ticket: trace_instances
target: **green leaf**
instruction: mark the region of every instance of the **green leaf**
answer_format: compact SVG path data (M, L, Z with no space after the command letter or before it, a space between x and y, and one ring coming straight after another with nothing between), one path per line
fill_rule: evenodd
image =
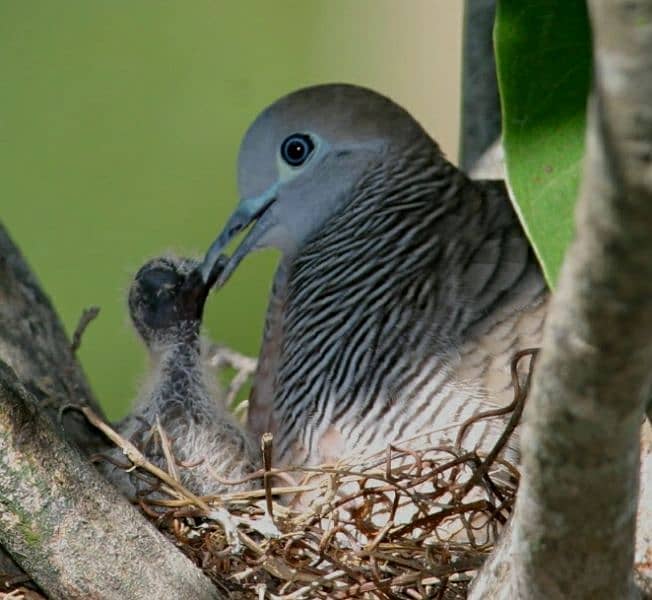
M498 0L494 33L498 78L502 104L503 134L508 179L519 215L540 261L549 284L554 287L565 251L573 234L573 213L579 185L584 145L586 118L586 103L590 85L591 63L591 46L590 29L586 5L583 0Z

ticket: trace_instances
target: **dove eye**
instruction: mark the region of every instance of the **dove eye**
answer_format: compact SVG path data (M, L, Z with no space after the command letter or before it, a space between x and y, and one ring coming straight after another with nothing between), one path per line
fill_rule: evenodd
M280 153L283 160L289 165L293 167L302 166L314 150L314 144L310 136L306 134L295 133L286 138L281 145Z

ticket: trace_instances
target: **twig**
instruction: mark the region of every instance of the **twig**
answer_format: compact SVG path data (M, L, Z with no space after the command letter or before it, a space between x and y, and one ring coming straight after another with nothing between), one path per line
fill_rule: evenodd
M156 417L156 428L161 442L161 446L166 460L169 475L176 481L180 481L179 473L176 467L176 461L172 452L170 440L167 434L161 424L158 414Z
M261 449L262 453L264 474L263 477L263 482L265 491L266 509L268 517L273 521L274 520L270 473L272 465L272 453L273 435L270 433L264 433L261 438Z
M83 335L88 326L99 314L100 310L100 306L92 306L83 310L73 334L72 340L70 346L71 351L74 356L80 347Z
M150 462L146 458L135 445L122 437L99 417L93 410L86 406L71 406L67 408L74 408L82 412L88 421L98 429L118 447L119 447L133 465L147 471L163 482L179 496L187 499L203 510L208 514L213 510L200 498L188 490L165 471Z
M511 370L512 382L515 392L515 397L513 402L514 408L507 425L492 449L472 477L464 487L463 496L476 484L480 477L484 476L505 446L519 422L523 411L535 363L536 357L539 351L539 348L531 348L517 352L514 357L511 363ZM530 356L531 358L525 384L521 388L518 372L518 363L524 356Z
M249 379L255 372L257 367L257 363L256 359L243 355L229 348L222 346L213 345L209 350L208 364L215 368L220 369L226 366L234 369L236 373L231 380L226 393L225 404L228 406L232 406L236 399L239 392ZM240 411L244 410L244 407L240 406Z

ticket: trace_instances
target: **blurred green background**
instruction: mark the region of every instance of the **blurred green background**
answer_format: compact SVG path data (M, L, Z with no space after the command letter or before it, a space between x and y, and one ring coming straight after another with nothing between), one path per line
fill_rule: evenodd
M80 356L95 391L110 417L122 416L131 403L146 366L144 352L128 324L125 297L131 274L148 258L168 250L199 255L207 248L236 202L235 163L240 137L258 112L276 98L301 86L328 81L345 81L370 86L393 97L416 115L454 160L457 148L462 1L438 0L249 0L231 1L207 0L40 0L3 0L0 4L0 217L24 252L56 306L70 334L85 306L99 304L103 311L84 336ZM276 255L270 251L247 258L224 290L210 297L206 323L212 337L250 355L256 355Z

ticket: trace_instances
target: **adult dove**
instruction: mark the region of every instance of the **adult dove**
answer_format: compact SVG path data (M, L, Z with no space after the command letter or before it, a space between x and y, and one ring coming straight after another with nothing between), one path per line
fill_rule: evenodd
M273 284L249 414L249 426L257 435L270 430L275 435L276 459L281 465L329 462L358 451L372 452L383 449L390 443L433 431L439 441L454 443L461 424L474 414L505 405L512 399L510 364L515 351L540 343L548 291L539 267L501 182L473 181L445 159L439 147L410 114L387 97L354 85L332 84L306 88L283 97L260 113L243 138L238 161L240 202L206 256L202 268L205 279L229 241L251 224L246 236L229 259L216 285L222 286L247 254L262 247L278 247L282 255ZM482 419L473 424L463 441L466 448L488 448L503 428L501 421Z

